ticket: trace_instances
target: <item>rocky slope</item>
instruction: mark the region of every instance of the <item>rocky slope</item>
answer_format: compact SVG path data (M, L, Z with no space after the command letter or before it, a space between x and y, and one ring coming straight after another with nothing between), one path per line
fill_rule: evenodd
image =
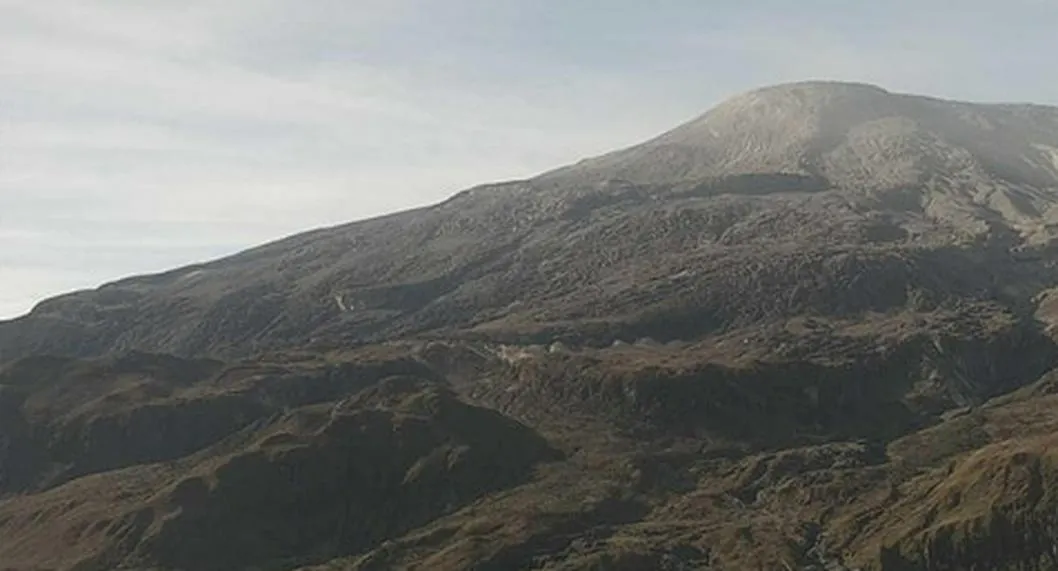
M816 82L784 85L746 93L649 142L525 180L470 188L440 205L295 236L227 258L46 300L25 317L0 324L0 570L199 569L480 569L1056 569L1054 419L1058 271L1053 260L1058 199L1058 108L969 104L891 93L872 86Z

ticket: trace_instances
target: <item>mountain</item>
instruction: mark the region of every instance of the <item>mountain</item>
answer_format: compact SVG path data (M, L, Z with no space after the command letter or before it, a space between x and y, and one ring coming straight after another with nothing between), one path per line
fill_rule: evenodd
M370 342L404 336L459 332L500 339L564 339L605 343L632 335L668 336L674 316L695 317L679 327L681 337L705 335L795 311L839 315L868 309L886 311L912 302L911 298L1025 302L1051 281L1050 270L1031 260L1048 254L1054 242L1058 175L1058 110L1049 107L955 103L890 93L871 86L809 83L774 87L735 97L696 119L647 143L527 180L477 187L435 206L295 236L221 260L156 275L128 279L42 302L27 317L0 325L0 361L41 353L86 357L133 349L188 355L240 356L292 345ZM868 288L837 285L855 275Z
M307 569L668 569L1058 569L1053 492L1058 300L1058 107L963 103L895 93L860 84L805 82L743 93L651 141L523 180L473 187L438 205L289 237L227 258L45 300L25 316L0 325L0 569Z

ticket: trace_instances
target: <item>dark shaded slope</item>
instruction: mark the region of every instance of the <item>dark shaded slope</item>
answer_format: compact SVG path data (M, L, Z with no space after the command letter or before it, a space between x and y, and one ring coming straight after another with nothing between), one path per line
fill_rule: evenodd
M157 410L148 416L163 424L155 435L168 448L163 459L146 455L125 444L123 458L88 475L39 493L0 499L0 559L6 568L113 569L123 565L186 569L279 569L363 551L489 493L524 481L536 463L560 458L544 440L529 429L490 410L469 406L437 382L405 376L372 381L360 378L361 392L344 382L339 394L351 395L337 401L295 408L296 398L282 401L291 412L267 412L241 424L234 420L208 438L177 452L180 443ZM241 389L229 389L228 397L217 395L198 404L196 430L208 430L209 405L250 400ZM99 458L87 449L79 457ZM151 404L136 410L151 412Z
M353 361L328 362L320 359L264 361L230 365L215 361L189 360L146 354L133 354L97 361L44 358L26 359L0 371L0 403L5 413L0 423L0 485L0 496L48 488L81 476L135 465L178 459L215 443L238 430L294 407L336 400L392 375L416 375L425 379L436 378L424 364L404 356L390 356L366 354Z

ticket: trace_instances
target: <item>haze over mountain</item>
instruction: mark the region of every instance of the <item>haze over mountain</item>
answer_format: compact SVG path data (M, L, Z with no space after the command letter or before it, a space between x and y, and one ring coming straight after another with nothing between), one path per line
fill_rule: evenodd
M472 187L437 205L293 236L222 259L44 300L26 317L0 323L0 498L0 569L98 569L1056 569L1054 426L1058 270L1054 263L1058 197L1058 108L1024 104L970 104L895 93L861 83L804 82L747 92L648 142L526 179Z

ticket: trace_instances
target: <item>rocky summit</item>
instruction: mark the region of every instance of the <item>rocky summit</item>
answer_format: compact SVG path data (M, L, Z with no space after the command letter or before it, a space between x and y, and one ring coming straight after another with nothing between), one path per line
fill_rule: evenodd
M477 186L434 206L301 234L215 261L116 282L43 301L26 316L0 324L0 571L419 570L1058 570L1058 152L1058 108L1025 104L975 104L893 93L872 85L808 82L765 88L734 97L682 126L639 145L522 180Z

